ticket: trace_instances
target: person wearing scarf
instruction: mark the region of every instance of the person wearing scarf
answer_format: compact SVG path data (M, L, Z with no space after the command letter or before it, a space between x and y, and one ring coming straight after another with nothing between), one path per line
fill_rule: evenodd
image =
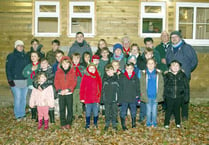
M125 67L125 71L123 75L119 78L119 89L118 102L121 106L120 112L120 116L122 128L123 130L127 130L127 128L125 124L125 118L127 114L127 109L130 108L131 115L132 121L132 128L135 128L136 126L136 97L137 99L140 95L140 91L139 80L134 71L134 64L132 63L127 63Z
M76 53L72 54L72 57L73 67L76 73L77 80L77 84L75 90L74 88L73 97L73 117L74 119L76 115L78 118L82 118L82 111L83 113L82 105L80 101L80 93L79 95L80 90L80 86L81 80L84 74L84 70L85 70L84 66L80 65L80 61L81 57L79 53Z
M124 57L126 57L126 59L129 55L130 51L130 40L128 36L126 36L122 38L123 50Z
M126 62L126 58L125 58L123 53L121 52L123 52L123 48L121 44L117 43L113 46L113 55L112 60L120 61L119 62L121 71L122 69L123 71Z
M86 110L86 124L85 128L88 129L90 126L90 119L92 111L93 111L94 119L94 127L98 127L97 123L98 119L99 103L100 103L102 84L102 80L99 74L95 65L96 64L90 63L87 67L83 77L81 81L80 90L80 100L85 104Z

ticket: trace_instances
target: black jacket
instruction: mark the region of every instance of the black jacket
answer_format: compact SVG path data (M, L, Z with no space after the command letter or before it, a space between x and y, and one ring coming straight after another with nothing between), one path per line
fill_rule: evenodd
M180 98L184 99L184 102L188 102L189 100L189 83L187 78L184 72L180 70L175 76L173 73L169 72L166 74L165 73L164 82L164 95L165 99L170 97L171 98Z
M130 79L128 79L125 75L121 75L119 79L119 93L118 102L121 103L135 103L136 99L136 96L140 96L140 86L138 77L135 75Z
M36 88L40 87L39 86L43 89L47 88L49 86L54 84L54 74L51 66L49 66L46 71L44 71L40 68L37 73L45 72L43 73L45 73L47 77L47 81L41 85L35 81L33 82L33 86Z
M42 51L40 50L44 47L42 46L44 45L40 44L37 49L38 54L40 58L41 59L45 57L45 53ZM31 47L29 52L27 52L28 57L31 58L31 53L34 52L35 52L33 48L34 47Z
M114 76L110 77L106 75L103 78L102 92L101 101L102 104L109 104L115 102L117 102L119 89L119 85L118 81L117 76L115 73Z
M20 52L15 49L14 50L14 51L7 56L6 63L6 70L7 80L10 81L17 80L21 80L28 79L24 77L22 72L23 72L24 67L28 64L29 64L29 59L27 55L26 55L24 51Z

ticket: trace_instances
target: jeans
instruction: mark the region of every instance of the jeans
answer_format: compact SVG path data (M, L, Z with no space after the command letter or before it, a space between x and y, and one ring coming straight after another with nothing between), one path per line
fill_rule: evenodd
M136 103L135 102L133 103L121 103L120 117L124 119L126 117L127 113L128 106L130 109L131 113L131 117L134 118L136 117Z
M140 105L140 111L139 120L143 121L146 115L146 104L143 102L141 102Z
M14 110L15 118L20 118L25 116L26 101L26 97L28 89L27 87L21 88L14 86L15 87L11 87L11 90L13 94L14 98Z
M91 116L91 112L93 112L94 117L97 117L98 116L99 104L97 103L88 103L90 104L85 104L86 110L86 117L90 117Z
M146 105L147 112L146 110L147 120L146 125L149 126L153 126L151 125L157 126L157 108L158 102L157 104L156 99L149 99L148 97L148 102Z
M105 104L105 125L108 126L109 126L110 122L111 121L112 121L112 125L115 126L116 126L116 122L118 111L117 113L118 109L117 103L108 103L110 104Z

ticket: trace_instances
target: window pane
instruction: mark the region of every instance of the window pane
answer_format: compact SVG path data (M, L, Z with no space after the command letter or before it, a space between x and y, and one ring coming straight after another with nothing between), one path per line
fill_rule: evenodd
M193 25L191 24L180 24L179 26L179 30L180 30L183 37L183 38L188 39L192 39L193 37L192 38L193 30Z
M86 33L92 33L92 19L90 18L72 18L71 29L72 29L71 32L74 33L75 33L79 31Z
M145 6L145 13L161 13L161 6Z
M196 39L209 39L209 24L197 24L196 27Z
M209 12L209 8L197 8L197 16L196 20L197 18L197 23L209 23L206 21L209 21L209 14L208 16Z
M74 6L73 8L73 12L76 13L90 13L90 6Z
M56 5L40 5L40 12L56 12Z
M58 32L58 18L43 18L39 17L38 20L38 32L48 32L53 33L51 32L55 33Z
M179 23L193 23L193 15L194 9L190 7L180 7L179 10Z
M141 32L146 33L161 33L163 24L163 19L153 18L143 18L143 31Z

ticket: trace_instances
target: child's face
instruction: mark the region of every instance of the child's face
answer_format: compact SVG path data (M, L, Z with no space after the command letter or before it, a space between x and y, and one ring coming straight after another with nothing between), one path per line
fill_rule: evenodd
M46 75L41 75L39 79L39 81L41 84L45 82L47 79L45 76Z
M170 68L173 73L177 73L180 69L180 65L177 63L173 62L170 67Z
M153 44L152 41L147 41L145 45L145 47L149 48L153 48Z
M113 62L112 65L114 69L114 71L117 71L119 68L120 67L118 62Z
M126 66L125 70L127 71L128 75L132 75L133 70L134 70L133 66L129 65L131 66Z
M96 65L100 64L99 63L99 59L93 59L93 63Z
M63 57L62 53L57 53L56 55L56 59L59 63L62 57Z
M96 70L95 66L89 66L88 68L89 72L94 73L96 72Z
M73 63L77 65L77 63L78 65L80 61L80 57L78 56L73 56L73 60L72 58Z
M90 61L90 55L86 54L84 56L84 61L87 63L91 62Z
M136 59L132 57L131 60L130 58L128 62L130 62L134 64L136 64Z
M67 61L63 61L62 64L63 69L66 70L70 67L70 63Z
M131 54L135 55L135 56L139 54L139 52L137 46L133 46L131 52Z
M153 52L148 52L145 54L145 58L148 59L152 58L153 56Z
M117 48L115 51L115 55L118 56L120 56L122 52L121 49Z
M43 69L47 69L49 64L47 64L49 63L45 60L41 62L40 67Z
M147 62L147 66L148 70L152 71L152 69L153 71L156 65L154 61L155 60L150 60Z
M39 45L38 42L34 41L32 44L33 49L36 51Z
M79 43L83 43L84 37L82 34L78 34L76 37L76 41Z
M112 76L114 75L114 71L113 68L108 70L107 69L106 74L111 77Z
M109 52L105 50L101 52L102 58L108 58Z
M99 44L99 48L101 49L105 47L106 47L106 45L104 41L100 41Z
M52 50L55 51L58 49L59 49L59 45L57 43L53 43L52 46Z
M39 58L37 54L35 53L31 53L31 61L34 62L38 62Z

